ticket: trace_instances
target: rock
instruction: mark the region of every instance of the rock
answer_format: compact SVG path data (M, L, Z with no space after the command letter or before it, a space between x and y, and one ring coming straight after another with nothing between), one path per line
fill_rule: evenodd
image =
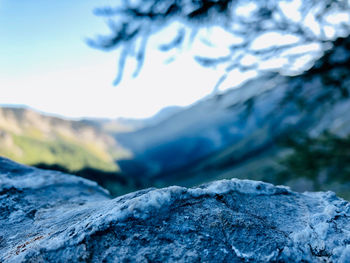
M349 262L350 256L350 208L349 203L337 197L331 192L305 193L301 194L293 192L286 188L260 182L236 179L219 181L189 189L175 186L162 189L149 189L143 190L112 199L106 191L90 181L70 175L23 166L6 159L0 158L0 262L250 262Z

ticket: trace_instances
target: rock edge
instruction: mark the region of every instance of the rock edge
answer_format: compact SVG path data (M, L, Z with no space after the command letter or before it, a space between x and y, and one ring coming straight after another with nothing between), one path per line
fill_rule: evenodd
M303 193L295 193L288 188L255 181L233 179L214 182L191 189L176 186L160 189L146 189L112 199L106 191L93 182L74 176L52 171L47 171L17 164L7 159L0 158L0 262L292 262L347 262L350 258L350 204L331 192Z

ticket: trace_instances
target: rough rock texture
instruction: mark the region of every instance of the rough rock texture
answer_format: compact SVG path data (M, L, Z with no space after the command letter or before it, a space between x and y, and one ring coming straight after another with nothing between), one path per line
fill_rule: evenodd
M278 187L260 182L235 180L218 181L201 187L189 189L176 186L162 189L148 189L111 199L107 192L92 182L74 176L22 166L0 157L0 262L176 262L346 262L350 261L350 205L332 193L295 193L284 187Z

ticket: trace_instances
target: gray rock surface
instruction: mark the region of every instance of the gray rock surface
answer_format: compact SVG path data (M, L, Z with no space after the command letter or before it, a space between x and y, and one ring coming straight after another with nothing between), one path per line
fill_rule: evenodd
M0 262L350 262L350 204L331 193L295 193L284 187L278 187L260 182L244 180L229 180L219 181L191 189L175 186L162 189L147 189L111 199L107 192L92 182L73 176L56 172L40 170L14 163L6 159L0 158Z

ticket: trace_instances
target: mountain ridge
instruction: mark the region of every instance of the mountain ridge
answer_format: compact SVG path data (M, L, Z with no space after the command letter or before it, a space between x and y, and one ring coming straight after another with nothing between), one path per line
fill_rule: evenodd
M131 155L125 148L121 147L113 137L106 133L95 123L84 120L72 120L64 119L54 116L45 115L27 108L9 107L0 107L0 143L2 146L0 150L0 154L26 164L33 165L37 163L57 164L65 166L68 170L73 171L86 167L96 168L108 171L117 171L118 167L115 163L115 159L122 157L125 158ZM75 159L70 162L70 158Z
M338 49L350 49L350 38L341 38L334 42L334 48L327 51L309 70L298 76L284 76L274 73L263 75L244 84L240 89L230 90L226 92L201 101L153 127L149 127L126 135L117 135L119 142L134 151L134 160L119 161L121 168L127 170L131 168L130 172L137 176L141 174L154 180L159 180L160 186L164 186L164 176L173 183L187 186L191 186L208 181L208 171L213 174L212 180L236 177L245 178L247 172L253 175L253 179L275 182L270 169L280 169L279 160L294 150L279 144L284 140L301 132L314 138L318 137L324 132L329 132L337 136L341 139L350 134L350 103L349 94L350 72L348 67L350 60L339 57ZM260 169L265 169L270 172L262 173ZM248 166L257 166L255 171ZM185 182L179 179L185 177ZM271 163L266 167L264 163ZM195 176L199 180L192 180ZM295 182L300 187L301 183ZM306 185L310 184L309 180Z

